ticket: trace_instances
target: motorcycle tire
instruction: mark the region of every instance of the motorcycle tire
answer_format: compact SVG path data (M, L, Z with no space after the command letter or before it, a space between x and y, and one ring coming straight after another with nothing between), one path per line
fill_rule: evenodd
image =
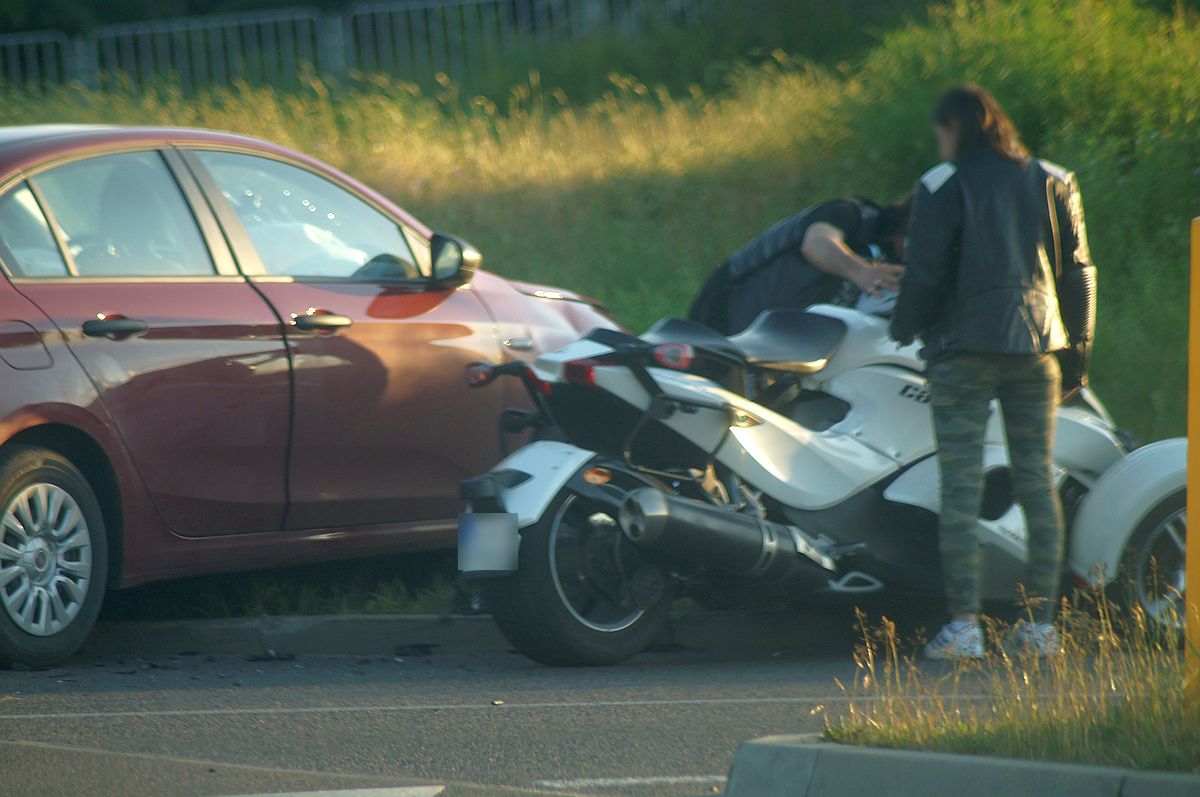
M1174 632L1183 628L1183 612L1179 595L1149 595L1144 589L1144 582L1152 577L1168 577L1167 573L1152 573L1152 569L1165 564L1153 561L1156 545L1175 541L1159 539L1163 533L1169 533L1168 525L1176 520L1185 518L1186 502L1186 490L1180 490L1163 499L1148 513L1131 536L1122 559L1119 577L1113 585L1116 589L1115 597L1117 601L1129 605L1137 604L1146 612L1147 618L1163 631ZM1175 589L1173 585L1167 585L1167 590ZM1186 542L1186 530L1181 533ZM1177 555L1184 556L1181 549Z
M484 589L485 600L500 630L517 651L537 662L552 666L592 666L611 665L629 659L662 639L666 630L672 598L668 588L653 605L642 609L631 607L628 617L619 617L609 623L601 623L583 615L572 603L562 584L566 580L556 563L559 546L572 519L572 509L580 498L568 491L557 496L539 522L522 530L518 569L515 574L487 583ZM577 573L580 584L587 579L581 566Z

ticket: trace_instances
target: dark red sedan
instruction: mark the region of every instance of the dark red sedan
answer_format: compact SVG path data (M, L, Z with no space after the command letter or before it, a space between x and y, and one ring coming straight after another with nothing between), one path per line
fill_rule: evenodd
M90 632L106 590L172 577L453 545L459 481L490 468L499 457L498 419L518 395L465 389L463 367L473 361L533 356L612 322L600 307L574 294L513 282L477 269L481 257L466 242L431 230L384 197L325 164L272 144L235 135L198 130L55 126L0 128L0 460L0 662L51 663L72 653Z

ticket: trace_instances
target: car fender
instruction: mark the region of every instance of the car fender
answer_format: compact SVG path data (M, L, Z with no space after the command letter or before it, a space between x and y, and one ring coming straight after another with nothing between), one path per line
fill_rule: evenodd
M566 291L510 281L481 269L476 274L471 287L496 323L496 332L505 356L530 360L539 353L555 350L578 339L595 328L619 328L619 324L598 304Z
M594 452L565 443L553 441L536 441L523 447L502 461L492 472L507 471L518 471L531 477L514 486L502 488L501 502L506 510L518 516L518 527L523 528L539 521L568 481L585 465L597 456Z
M1187 438L1173 438L1154 443L1135 450L1104 471L1084 500L1071 530L1068 564L1076 575L1093 583L1106 583L1115 578L1126 547L1135 530L1150 512L1167 497L1187 487Z

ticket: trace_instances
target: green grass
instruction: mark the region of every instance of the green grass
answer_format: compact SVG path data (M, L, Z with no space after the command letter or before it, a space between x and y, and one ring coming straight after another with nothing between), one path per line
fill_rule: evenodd
M1085 196L1093 253L1101 271L1100 321L1093 382L1120 422L1148 439L1183 433L1188 221L1200 205L1200 26L1193 15L1164 13L1129 0L986 0L933 8L915 21L863 37L831 18L813 17L809 27L832 41L822 66L778 52L746 64L722 61L720 88L663 86L609 73L603 58L581 55L590 77L605 82L599 99L579 104L535 74L500 98L466 98L449 83L430 96L411 85L376 77L341 86L313 78L299 94L243 86L187 98L170 88L102 96L76 87L37 96L0 94L0 123L79 121L194 125L241 131L293 145L363 177L438 228L461 233L481 247L488 267L502 274L561 285L597 296L633 328L643 328L661 315L682 313L703 278L731 251L779 218L826 196L864 194L886 199L907 189L935 160L927 119L931 98L949 83L966 78L988 84L1011 110L1036 152L1077 169ZM842 63L833 44L859 35ZM695 33L698 50L708 52L707 33ZM646 69L662 78L661 64L646 63ZM580 81L564 71L560 77L578 87Z
M865 623L855 679L843 688L850 700L844 711L827 715L824 737L837 742L900 748L1200 773L1200 707L1183 696L1187 665L1176 634L1152 630L1141 612L1119 614L1102 595L1090 595L1062 615L1059 622L1065 649L1064 656L1041 660L1025 655L994 654L982 663L969 662L942 669L902 653L894 625L886 621L871 628ZM1007 630L994 622L988 632L993 643Z

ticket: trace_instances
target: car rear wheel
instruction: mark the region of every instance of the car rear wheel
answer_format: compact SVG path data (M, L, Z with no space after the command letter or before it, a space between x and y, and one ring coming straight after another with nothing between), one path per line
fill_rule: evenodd
M83 643L95 623L103 599L107 578L107 535L100 506L87 480L71 462L53 451L27 446L16 446L0 452L0 664L21 664L37 667L53 665L72 655Z

